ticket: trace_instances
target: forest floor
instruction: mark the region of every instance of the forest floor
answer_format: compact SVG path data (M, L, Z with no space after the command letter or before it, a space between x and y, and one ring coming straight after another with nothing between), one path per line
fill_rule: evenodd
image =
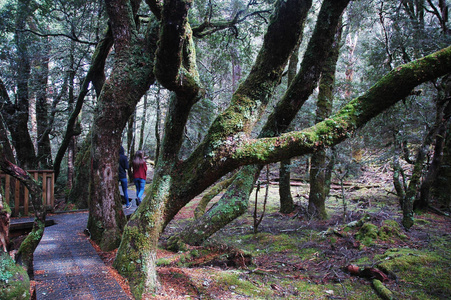
M251 197L248 212L218 232L200 247L191 247L186 251L175 253L165 250L163 246L169 237L179 232L193 220L193 212L199 199L186 206L168 226L160 239L160 247L158 253L158 273L161 286L157 294L148 297L150 299L385 299L451 299L451 218L430 212L415 215L415 225L407 232L400 225L402 215L392 187L391 173L378 169L367 168L357 180L346 180L343 192L340 185L332 185L331 196L327 202L328 220L320 221L308 218L306 213L308 185L301 182L293 182L292 193L295 197L296 211L289 215L279 213L278 184L269 184L266 212L256 234L253 228L253 213L255 201L255 191ZM258 197L258 215L261 214L266 187L261 187ZM99 253L107 265L111 267L115 252ZM128 285L122 280L123 287L129 293ZM346 202L346 217L344 218L344 206Z

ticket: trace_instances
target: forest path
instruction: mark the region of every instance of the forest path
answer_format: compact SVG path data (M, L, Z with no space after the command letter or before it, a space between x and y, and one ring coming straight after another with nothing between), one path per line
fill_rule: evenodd
M100 299L104 300L111 299L130 299L113 276L109 273L108 269L91 244L84 232L88 218L88 211L72 213L58 214L48 217L55 221L55 225L46 227L44 235L34 253L34 273L36 284L36 300L49 299Z

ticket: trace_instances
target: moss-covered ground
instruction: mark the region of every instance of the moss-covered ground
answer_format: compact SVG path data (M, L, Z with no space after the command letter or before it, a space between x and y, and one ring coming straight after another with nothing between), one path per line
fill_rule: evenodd
M271 184L265 215L257 233L253 233L253 216L255 193L251 197L248 212L214 235L200 247L191 247L186 251L175 253L164 250L163 246L169 237L180 231L192 220L196 202L191 203L169 224L161 238L161 249L158 259L161 290L153 299L381 299L374 286L379 274L363 271L372 269L386 276L382 283L395 299L449 299L451 292L451 222L449 218L431 213L417 214L415 226L407 232L400 225L402 215L396 197L391 193L393 189L389 174L366 172L362 177L346 181L345 189L346 215L344 211L340 185L332 185L331 197L327 201L328 220L320 221L310 218L306 214L308 186L300 181L293 182L292 193L296 203L296 211L289 215L278 214L279 205L278 184ZM354 265L362 272L352 275L348 270L348 265ZM261 188L258 198L263 202L265 188ZM261 213L263 203L259 203L257 212Z

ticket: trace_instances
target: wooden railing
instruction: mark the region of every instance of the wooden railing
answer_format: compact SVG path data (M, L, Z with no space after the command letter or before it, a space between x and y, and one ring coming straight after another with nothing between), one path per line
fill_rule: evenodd
M9 204L12 211L12 216L28 216L31 208L31 203L29 203L29 193L27 188L16 179L9 175L0 172L0 185L4 194L4 201ZM53 170L28 170L27 172L37 181L41 182L42 194L42 200L47 210L53 211L54 205L54 174Z

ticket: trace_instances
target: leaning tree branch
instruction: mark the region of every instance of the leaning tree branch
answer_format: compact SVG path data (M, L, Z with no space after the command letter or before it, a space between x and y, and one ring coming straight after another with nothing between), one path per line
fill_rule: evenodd
M97 42L93 42L82 40L81 40L77 37L75 35L71 35L63 33L40 33L36 31L28 29L21 29L23 30L18 30L16 31L25 32L29 32L37 36L42 37L64 37L81 44L85 44L93 46L97 45Z
M211 22L210 18L206 18L203 23L193 27L193 35L197 38L203 38L217 32L225 29L234 28L238 24L242 23L248 19L254 16L258 16L266 20L263 15L271 13L271 10L263 10L251 12L247 14L242 17L239 17L246 11L242 10L237 12L233 18L227 21L223 21Z
M451 46L412 62L396 68L383 77L363 95L351 101L333 116L305 130L283 134L279 137L259 139L247 139L235 144L230 143L230 149L233 159L242 164L276 162L284 159L309 153L322 148L335 145L352 135L356 130L360 128L370 120L410 94L411 90L418 85L449 73L451 69Z
M16 262L24 266L29 272L32 270L33 256L34 251L38 245L44 233L46 213L46 209L42 202L42 190L38 184L27 172L8 160L4 152L3 145L0 143L0 168L4 173L14 177L27 187L26 188L30 191L32 205L35 212L35 218L32 231L27 236L20 246L17 254L16 255Z

